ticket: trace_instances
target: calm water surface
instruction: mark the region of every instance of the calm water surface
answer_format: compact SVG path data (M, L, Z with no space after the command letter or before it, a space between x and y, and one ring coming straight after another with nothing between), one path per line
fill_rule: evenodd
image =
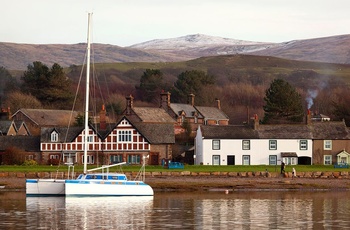
M155 193L154 198L146 197L78 198L50 197L26 197L24 192L0 192L0 229L350 229L350 192L286 192L257 191L255 192L232 192L227 195L223 192L191 193Z

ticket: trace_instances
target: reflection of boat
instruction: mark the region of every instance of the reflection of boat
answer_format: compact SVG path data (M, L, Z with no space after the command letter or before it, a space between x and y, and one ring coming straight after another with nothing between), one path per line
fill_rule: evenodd
M89 123L88 125L89 109L89 89L90 67L90 30L91 13L88 14L88 28L87 51L86 80L85 111L84 121L85 125L83 133L84 151L83 161L84 165L84 173L80 175L77 179L58 180L52 179L26 179L26 195L35 195L39 196L46 195L87 196L153 196L153 189L147 184L143 182L145 166L145 159L143 159L143 165L140 171L142 175L142 180L134 181L129 181L125 174L109 173L109 168L120 165L125 163L103 166L95 169L87 170L87 165L88 137ZM89 171L102 170L102 173L88 174Z
M96 229L100 228L107 229L129 229L136 225L141 227L143 230L147 225L148 217L152 211L153 205L153 196L121 197L107 197L104 196L100 197L26 197L27 223L34 229Z

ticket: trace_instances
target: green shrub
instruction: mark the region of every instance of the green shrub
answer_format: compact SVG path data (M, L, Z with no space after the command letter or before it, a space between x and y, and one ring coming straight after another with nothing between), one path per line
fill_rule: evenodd
M23 164L21 165L26 166L37 166L38 165L36 161L34 160L25 160Z

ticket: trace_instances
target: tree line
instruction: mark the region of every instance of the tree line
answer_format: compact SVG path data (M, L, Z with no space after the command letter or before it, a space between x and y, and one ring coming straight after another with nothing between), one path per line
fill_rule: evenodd
M270 81L264 80L258 76L239 80L230 75L223 84L217 84L224 79L218 79L213 70L205 72L201 70L185 70L179 73L174 81L169 81L168 76L164 76L163 70L157 69L145 69L139 77L139 82L132 87L123 85L115 76L105 76L110 79L108 84L102 87L98 79L95 86L100 87L99 92L94 92L98 104L105 104L108 112L120 114L125 107L125 96L132 93L137 104L148 106L159 106L160 94L163 90L171 93L171 103L187 103L189 93L195 95L195 105L208 106L215 106L216 98L221 100L222 109L229 117L232 124L236 124L249 121L249 117L253 114L259 114L262 123L302 122L308 108L327 115L334 119L344 119L350 124L350 110L348 106L350 99L347 86L338 82L336 85L311 86L307 91L302 82L303 77L313 78L320 77L311 72L300 72L296 71L287 76L281 76ZM10 107L13 111L22 108L72 109L74 101L83 100L82 96L75 98L74 92L77 88L78 81L71 77L79 74L78 68L71 68L71 72L67 73L59 64L55 63L50 67L40 62L32 62L22 76L18 83L5 68L0 67L0 102L2 107ZM114 89L118 86L118 92ZM135 72L128 73L135 74Z

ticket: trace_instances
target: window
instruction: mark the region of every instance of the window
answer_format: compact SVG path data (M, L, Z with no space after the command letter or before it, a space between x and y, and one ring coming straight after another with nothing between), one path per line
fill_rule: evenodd
M51 142L58 142L58 133L55 131L54 130L51 134Z
M128 163L131 164L140 164L140 155L128 155L127 160L128 158Z
M298 161L298 158L296 157L285 157L284 156L283 161L286 165L297 165Z
M215 165L220 165L220 155L213 155L212 160L213 160L212 164Z
M308 144L307 140L300 140L300 150L307 150L308 148Z
M75 163L76 161L76 154L74 153L63 153L63 161L66 163Z
M34 155L26 155L25 158L25 160L34 160Z
M121 142L131 142L131 132L132 134L131 130L122 130L124 131L119 131L118 134L118 141Z
M250 150L250 140L242 140L242 149L245 150Z
M50 159L59 159L59 155L50 155Z
M269 149L272 150L277 150L277 140L269 140Z
M269 158L269 165L277 165L277 155L270 155Z
M245 165L250 165L250 156L248 155L243 155L242 158L242 164Z
M332 150L332 141L330 140L324 140L324 150Z
M92 155L87 155L87 164L94 164L94 156ZM82 162L84 165L84 155L82 158Z
M114 164L118 163L123 162L123 158L122 155L111 155L110 158L110 162Z
M212 143L212 149L215 150L220 150L220 140L213 140Z
M331 165L332 163L332 155L324 155L324 165Z
M93 136L87 136L87 142L93 142Z

